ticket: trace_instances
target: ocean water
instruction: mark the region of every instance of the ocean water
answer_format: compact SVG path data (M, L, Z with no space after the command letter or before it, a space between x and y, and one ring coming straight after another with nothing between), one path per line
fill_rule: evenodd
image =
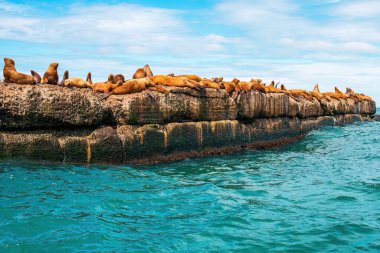
M0 252L285 252L380 252L380 122L354 124L343 127L327 127L311 132L301 141L275 150L251 151L225 156L196 159L150 166L92 166L49 164L18 160L0 161Z

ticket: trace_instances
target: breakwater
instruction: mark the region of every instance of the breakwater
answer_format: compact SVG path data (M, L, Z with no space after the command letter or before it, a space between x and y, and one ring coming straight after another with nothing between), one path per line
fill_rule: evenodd
M100 94L86 89L70 89L53 85L24 85L0 83L0 157L24 157L36 159L72 163L151 163L210 155L224 154L249 148L268 148L296 141L306 133L320 126L328 125L332 126L361 121L371 120L376 111L375 101L348 99L296 100L284 93L263 93L255 91L243 92L233 99L225 90L207 89L202 91L186 88L168 87L169 93L146 92L124 95L113 95L104 100Z

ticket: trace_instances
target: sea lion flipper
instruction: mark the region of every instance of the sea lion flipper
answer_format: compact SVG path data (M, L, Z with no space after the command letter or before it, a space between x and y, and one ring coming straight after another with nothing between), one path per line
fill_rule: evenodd
M65 80L69 79L69 73L67 69L64 73L63 77L60 83L58 84L61 86L65 86Z
M36 71L32 70L31 71L31 75L32 75L34 79L36 84L42 83L41 82L41 77Z
M92 84L93 83L92 80L92 76L91 72L88 72L87 74L86 81L87 83Z

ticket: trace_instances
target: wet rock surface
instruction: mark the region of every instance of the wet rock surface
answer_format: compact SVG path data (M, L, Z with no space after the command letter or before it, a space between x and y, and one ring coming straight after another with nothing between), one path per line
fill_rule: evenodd
M351 115L323 116L313 118L303 119L296 117L259 118L249 123L243 123L236 120L192 122L160 124L132 125L121 125L116 127L102 126L94 130L80 130L8 131L0 131L0 157L26 157L34 159L74 163L113 163L117 164L128 163L151 163L218 154L223 154L250 148L268 148L292 142L298 139L308 132L321 126L331 126L369 120L371 118L356 114Z

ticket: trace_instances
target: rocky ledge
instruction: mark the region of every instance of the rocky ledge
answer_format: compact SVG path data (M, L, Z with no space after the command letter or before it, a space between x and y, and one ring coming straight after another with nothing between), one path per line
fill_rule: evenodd
M352 99L335 99L318 101L296 100L285 94L265 94L258 92L242 93L234 99L224 90L207 89L203 92L186 88L167 88L171 91L167 95L156 92L144 92L126 95L113 95L105 99L98 93L85 89L70 89L52 85L24 85L0 83L0 157L19 157L73 163L150 163L210 155L223 154L241 150L247 148L267 148L292 142L300 138L307 132L320 126L328 125L332 126L359 121L371 120L376 111L376 104L372 101L356 101Z

